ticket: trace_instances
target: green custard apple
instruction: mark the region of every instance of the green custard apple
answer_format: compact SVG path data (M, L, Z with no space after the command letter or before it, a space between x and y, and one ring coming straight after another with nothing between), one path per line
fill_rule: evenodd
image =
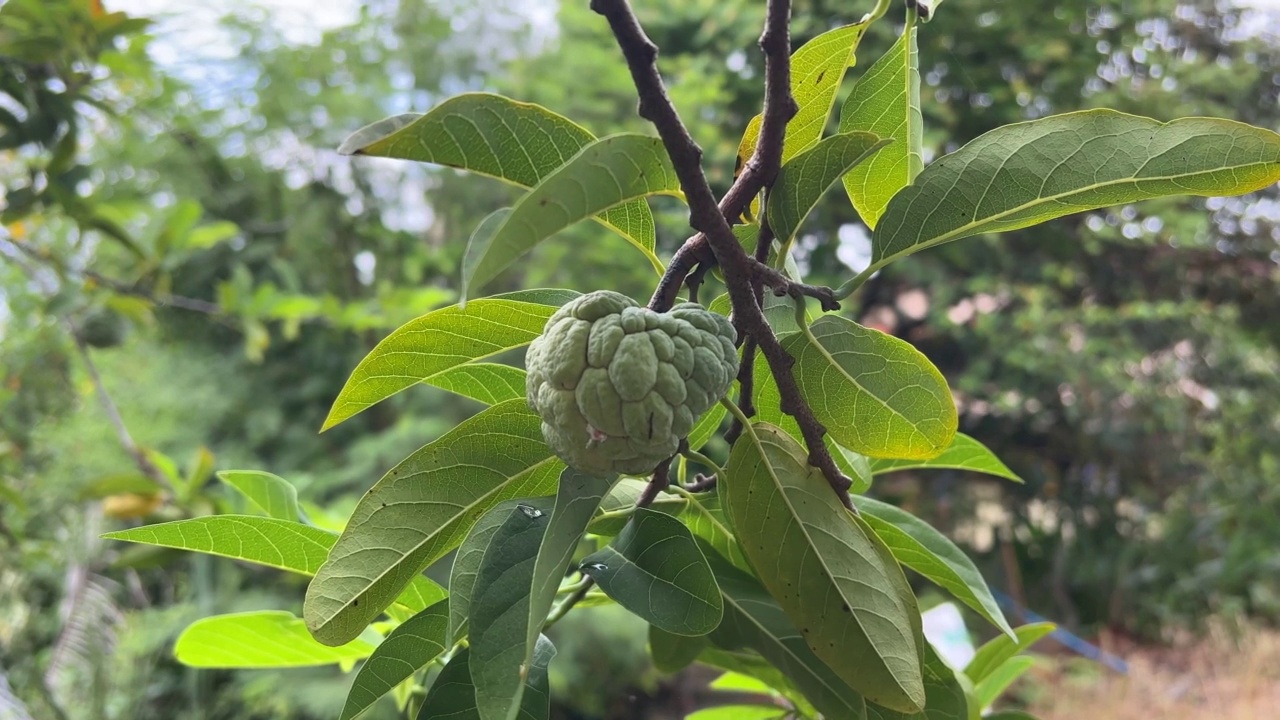
M532 342L527 355L527 400L541 418L544 437L555 453L570 466L586 474L646 474L677 451L681 439L689 433L697 419L726 394L737 372L736 332L728 319L692 303L679 304L664 314L637 305L630 297L611 291L596 291L574 299L551 316L542 335Z

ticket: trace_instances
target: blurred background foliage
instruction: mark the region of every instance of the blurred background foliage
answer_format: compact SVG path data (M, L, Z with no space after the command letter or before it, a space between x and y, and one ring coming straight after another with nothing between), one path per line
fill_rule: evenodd
M341 516L389 465L476 410L468 401L425 387L381 404L322 437L315 432L351 367L391 328L456 298L459 257L474 224L513 195L499 183L446 170L340 157L332 150L353 129L394 112L423 111L455 92L486 89L548 106L599 134L640 129L630 80L605 25L580 1L369 0L310 18L236 4L146 3L154 23L118 12L130 4L81 0L10 0L0 4L0 668L0 718L332 718L346 691L333 667L279 674L190 671L172 660L169 643L188 621L209 613L300 606L300 581L203 557L103 544L97 534L123 525L198 515L238 502L209 481L214 469L265 468L296 483L314 521ZM957 473L893 476L871 490L928 517L968 546L997 589L1087 635L1108 630L1155 642L1218 617L1280 621L1280 205L1273 189L1247 198L1155 202L1065 218L1043 227L934 248L875 277L845 310L858 320L911 340L945 372L959 400L962 431L978 437L1028 481L1021 487ZM1057 1L949 0L919 35L927 152L933 158L998 125L1080 108L1110 107L1165 119L1192 113L1228 117L1275 129L1280 121L1280 19L1264 6L1197 0ZM738 136L761 102L760 3L746 0L639 0L635 5L662 52L662 69L721 190L730 182ZM643 660L644 627L598 609L563 623L553 681L561 718L665 717L689 706L689 678L663 679ZM588 222L543 245L492 287L612 287L645 298L656 279L643 259ZM866 264L867 236L845 198L833 196L814 212L798 247L813 282L834 282ZM866 12L858 3L796 0L796 43ZM674 202L657 201L661 255L683 240L684 214ZM857 52L864 67L892 42L892 23L880 23Z

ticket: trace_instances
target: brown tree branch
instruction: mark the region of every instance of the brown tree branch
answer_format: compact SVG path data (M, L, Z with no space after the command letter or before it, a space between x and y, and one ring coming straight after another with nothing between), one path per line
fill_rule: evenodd
M808 447L810 463L820 468L843 502L851 507L847 492L852 482L837 468L823 442L825 430L805 402L791 372L794 360L781 346L764 317L752 288L752 261L733 234L722 205L716 201L701 165L702 151L690 135L669 98L656 64L658 49L645 34L627 0L592 0L591 8L607 19L628 65L639 96L639 115L653 123L666 149L690 207L690 226L704 236L724 274L735 318L744 333L758 341L781 393L782 410L796 419ZM789 0L769 0L766 27L760 43L766 54L765 108L757 147L726 199L745 207L775 177L780 166L786 124L797 108L790 92Z

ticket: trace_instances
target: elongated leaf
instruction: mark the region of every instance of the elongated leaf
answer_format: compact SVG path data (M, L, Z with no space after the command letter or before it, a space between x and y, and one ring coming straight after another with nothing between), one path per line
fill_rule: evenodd
M926 643L924 665L924 678L926 698L926 709L919 712L907 714L868 704L867 715L869 720L969 720L971 715L968 699L955 671L945 663L931 646Z
M646 508L638 508L631 521L611 545L583 559L580 570L595 580L603 591L624 607L650 623L674 634L691 636L704 635L719 625L723 611L722 600L707 560L684 524L668 515Z
M455 305L431 312L405 324L383 339L357 366L336 398L322 429L328 429L399 392L465 363L528 344L541 333L548 319L560 305L577 295L570 291L534 290L472 301L463 309Z
M1017 656L1008 659L997 667L980 681L976 683L975 696L980 708L985 710L991 706L1008 687L1031 668L1036 663L1035 658L1028 656Z
M539 242L583 219L626 202L657 194L680 195L680 184L660 139L636 134L618 134L592 142L564 164L548 174L507 213L488 241L480 244L479 255L464 260L463 292L464 298L485 284Z
M472 681L470 649L464 648L450 659L430 689L416 720L480 720L476 699L476 689ZM525 679L525 686L517 716L518 720L547 720L550 714L550 698L547 668L557 652L551 642L544 636L539 636Z
M1108 110L1088 110L1009 125L988 132L926 168L914 183L893 198L873 236L872 268L879 268L895 259L941 243L983 233L1014 230L1076 212L1169 195L1225 196L1242 194L1265 188L1280 180L1280 134L1229 120L1187 117L1167 123Z
M449 588L450 598L448 643L453 644L461 638L469 616L478 570L495 536L519 505L526 504L542 512L550 506L550 498L509 499L495 505L474 524L459 547L450 570Z
M428 664L448 649L445 637L448 619L448 600L442 600L396 627L373 652L356 675L338 720L350 720L361 714L415 672Z
M695 424L687 438L690 448L698 451L710 441L723 422L727 412L723 406L717 403L710 408Z
M214 616L195 621L183 631L176 642L174 651L176 659L185 665L202 668L281 668L325 665L358 660L369 656L374 651L374 646L360 638L337 647L322 645L311 638L303 622L291 613L282 611L259 611Z
M917 712L925 701L922 676L919 610L899 567L873 533L842 506L818 471L808 466L806 451L780 428L764 423L753 423L735 445L726 468L725 507L735 527L752 527L750 538L742 538L742 548L761 580L802 634L810 648L856 691L870 701L904 712Z
M964 552L932 526L904 510L871 498L858 498L857 504L867 523L885 543L899 562L921 574L950 591L953 595L1012 638L1014 634L977 568Z
M728 705L704 709L685 716L683 720L785 720L792 715L785 709L774 706L762 705Z
M986 720L1038 720L1036 717L1026 712L1014 710L1006 710L985 716Z
M526 375L524 369L493 363L471 363L464 365L459 365L432 376L424 381L428 384L472 399L487 405L492 405L514 399L524 398L526 393L525 379Z
M509 511L506 520L493 535L479 565L470 606L470 645L474 661L472 672L479 712L483 720L506 720L513 718L524 688L520 681L521 669L527 667L542 628L576 548L590 520L615 479L591 477L567 468L561 475L554 508L548 498L523 501Z
M259 471L227 470L216 473L220 480L236 489L270 517L293 522L299 521L299 513L296 488L282 478L271 473Z
M892 139L893 143L854 168L844 176L843 183L853 205L867 226L874 229L890 199L918 176L923 167L922 150L923 124L920 106L920 81L915 27L912 23L888 51L861 76L842 106L839 127L839 132L862 131Z
M927 469L953 469L984 473L1023 483L1022 479L1014 473L987 448L975 439L958 432L949 447L941 454L929 460L908 460L876 459L871 461L870 467L873 474L880 474L902 470Z
M623 478L615 484L610 492L601 502L595 516L588 527L588 531L597 535L612 537L620 533L633 514L636 502L642 495L648 482L631 478ZM663 493L649 506L655 510L674 516L681 516L689 502L684 497Z
M308 587L303 616L318 641L339 644L357 636L413 576L457 546L479 516L503 499L551 494L562 465L550 453L542 437L539 418L520 400L511 400L487 409L413 454L390 471L359 501L342 535Z
M975 685L981 682L998 667L1011 658L1030 647L1036 642L1053 631L1056 627L1051 623L1035 623L1021 626L1015 629L1016 641L1004 636L999 636L989 641L978 650L965 669L965 673Z
M847 69L855 64L855 50L866 29L866 24L858 23L832 29L815 37L796 50L791 57L791 89L798 108L796 115L788 122L783 154L784 162L809 148L819 140L834 103L835 97ZM737 163L739 171L754 152L758 138L762 118L758 114L749 123L739 146Z
M713 552L728 560L739 569L750 572L751 568L729 526L725 516L720 498L721 491L718 484L716 492L696 495L689 499L689 506L682 518L693 534L707 543Z
M503 96L481 93L467 93L450 98L424 115L401 115L378 122L357 131L339 149L340 153L390 157L439 164L494 177L521 187L533 187L596 139L590 132L568 119L537 105L517 102ZM651 211L642 199L604 211L595 219L616 231L656 261L653 255L655 232Z
M729 649L748 648L757 652L795 685L809 702L826 717L854 720L865 717L866 707L863 697L856 692L816 655L784 611L757 580L715 554L710 559L725 603L725 616L719 627L711 635L712 642Z
M855 166L866 161L892 141L867 132L846 132L825 138L809 149L799 154L784 164L768 196L768 223L784 248L788 245L804 220L826 191Z
M782 344L797 361L794 370L797 383L816 416L837 443L869 457L913 458L927 459L937 456L951 444L958 425L957 411L944 378L922 353L902 340L834 315L823 316L810 326L816 345L801 332L790 337Z
M674 673L679 672L696 660L698 655L709 645L705 636L683 636L670 633L656 626L649 625L649 644L650 654L655 668L664 673Z

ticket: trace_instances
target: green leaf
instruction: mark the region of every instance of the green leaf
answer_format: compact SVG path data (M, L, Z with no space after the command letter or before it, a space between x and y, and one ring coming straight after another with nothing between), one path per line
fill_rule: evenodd
M523 400L513 400L490 407L419 450L391 470L367 492L353 512L346 528L308 588L303 613L309 627L320 642L339 644L356 636L420 570L457 547L476 520L495 504L510 498L552 494L562 464L552 456L542 437L539 418L529 410Z
M842 446L871 457L926 459L940 455L951 443L958 425L957 411L945 379L923 354L905 341L834 315L825 315L811 325L812 340L803 332L788 337L782 344L796 360L795 379L818 420L825 425L830 436Z
M454 367L434 375L424 381L431 385L469 398L487 405L492 405L514 399L524 398L526 394L526 374L523 369L495 363L472 363Z
M648 508L637 508L632 519L612 544L583 559L579 569L598 583L601 589L621 605L650 623L674 634L692 636L704 635L716 628L722 618L723 606L715 580L706 558L685 525L675 518Z
M891 198L916 178L923 168L922 149L923 124L920 106L920 87L916 27L912 23L890 49L860 77L841 108L839 132L863 131L894 140L892 145L881 150L868 160L855 167L843 177L843 183L853 205L865 223L873 230Z
M361 714L396 686L448 650L445 637L448 619L447 600L441 600L398 626L384 639L356 674L339 720L350 720Z
M915 713L906 714L869 704L867 708L867 720L968 720L970 716L968 699L955 671L945 663L926 642L924 664L924 679L926 698L926 709Z
M649 625L649 650L655 668L664 673L675 673L681 671L697 659L698 655L709 645L705 636L687 636L670 633L654 625Z
M522 501L529 504L530 500L509 499L495 505L474 524L459 547L451 567L448 587L450 599L447 641L452 644L460 640L465 630L475 586L477 573L494 536L507 521L510 514ZM535 498L536 503L550 503L548 498Z
M565 163L548 174L503 217L487 241L476 243L476 254L468 247L468 257L464 260L463 293L464 298L484 285L538 243L582 219L627 202L656 194L680 196L679 183L660 138L634 134L619 134L593 141ZM652 256L651 246L645 250Z
M229 470L216 473L219 479L234 488L270 517L297 523L300 518L298 505L296 488L280 477L267 472L243 470Z
M848 68L855 64L854 52L866 29L866 24L858 23L832 29L815 37L796 50L791 56L791 89L798 108L796 115L788 122L783 153L784 162L813 146L819 139L830 115L837 91ZM762 118L758 114L749 123L739 146L737 167L739 171L754 152L758 138Z
M164 488L153 479L137 473L122 473L104 476L86 483L79 488L76 497L81 500L99 499L113 495L127 493L146 495L154 495L160 493Z
M989 673L980 681L975 683L975 695L980 708L984 710L990 707L1000 695L1006 691L1008 687L1032 667L1036 663L1035 658L1028 656L1016 656L1006 660Z
M464 309L456 305L431 312L405 324L383 339L356 367L335 400L321 430L327 430L373 405L420 382L426 381L455 367L525 345L541 334L547 321L559 306L577 294L569 291L534 290L472 301Z
M699 663L715 668L751 677L766 685L774 691L790 700L807 715L812 715L812 708L792 682L773 666L767 662L757 653L747 649L729 650L713 646L704 649L697 659Z
M872 264L864 276L896 259L929 247L977 234L1019 229L1072 213L1170 195L1222 196L1243 194L1268 187L1280 179L1280 134L1234 121L1204 118L1185 118L1166 123L1109 110L1088 110L1003 126L985 134L926 168L912 185L893 198L873 236Z
M856 502L866 522L889 548L897 560L951 592L954 596L1012 638L1014 634L977 568L963 551L932 526L904 510L868 497L862 497Z
M844 509L819 472L807 464L807 452L780 428L764 423L753 423L734 446L726 467L725 506L734 526L753 528L749 538L742 538L742 548L764 585L797 627L813 652L855 690L873 702L905 712L917 712L924 703L919 610L900 568L889 552L864 523Z
M791 716L788 710L776 706L758 705L728 705L704 709L685 716L683 720L785 720Z
M617 482L609 493L602 501L588 529L593 534L609 537L613 537L619 534L634 513L635 505L645 490L647 481L630 478L624 478ZM685 498L663 492L654 501L650 507L655 510L674 516L680 516L689 503Z
M1030 647L1037 641L1055 630L1055 625L1051 623L1035 623L1021 626L1015 629L1016 641L1002 635L990 640L978 650L965 669L965 673L975 685L981 682L1004 662Z
M870 467L873 474L880 474L902 470L925 469L955 469L983 473L1005 478L1018 483L1023 483L1022 479L1014 473L991 451L975 439L961 433L957 433L948 448L941 454L929 460L908 460L876 459L871 461Z
M615 479L588 476L568 468L561 475L554 508L548 498L523 501L506 511L506 519L491 537L477 571L469 606L470 646L474 661L472 673L480 716L486 720L513 719L525 686L520 682L521 670L528 666L542 628L573 555L591 518Z
M259 611L214 616L195 621L185 629L176 641L174 652L176 659L184 665L201 668L281 668L316 666L355 661L370 656L375 647L361 638L336 647L323 645L312 639L302 621L291 613L280 611Z
M448 99L424 115L399 115L358 130L339 149L339 153L390 157L443 165L487 175L527 189L535 186L596 139L590 132L570 120L537 105L518 102L502 96L482 93L466 93ZM655 238L654 222L646 202L637 199L602 212L596 219L641 249L660 272L662 267L653 254Z
M1038 720L1036 717L1026 712L1014 710L1007 710L984 716L986 720Z
M464 648L454 655L442 670L429 691L416 720L480 720L476 699L476 689L472 681L470 666L470 649ZM525 685L516 719L521 720L547 720L550 714L550 695L547 669L557 650L545 636L539 636L525 680Z
M830 666L817 656L778 603L755 578L728 563L716 554L710 558L725 604L724 620L711 635L712 642L729 649L748 648L757 652L795 685L809 702L826 717L854 720L865 716L865 701Z
M735 566L745 571L751 572L750 565L743 553L725 517L720 496L721 490L718 483L716 492L693 495L689 497L689 506L683 517L685 524L695 536L705 541L715 553L728 560Z
M698 451L710 441L723 422L728 411L723 406L717 403L710 408L695 424L687 437L690 448Z
M891 140L866 132L846 132L824 138L810 149L798 154L783 165L774 184L768 194L767 221L783 247L787 247L804 220L828 189L850 170L882 150Z

